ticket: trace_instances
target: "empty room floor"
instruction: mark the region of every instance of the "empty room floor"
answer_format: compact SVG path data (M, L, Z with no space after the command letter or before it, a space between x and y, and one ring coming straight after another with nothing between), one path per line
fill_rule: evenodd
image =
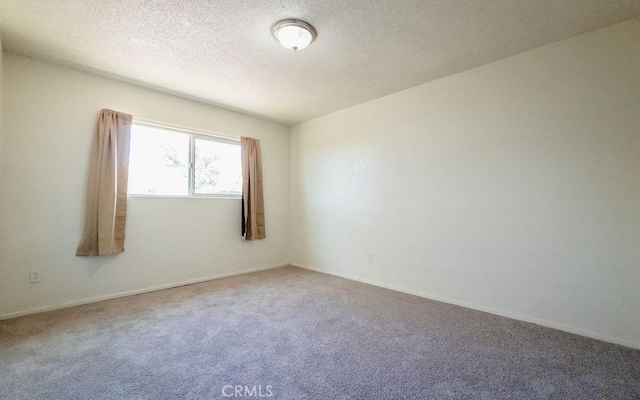
M0 399L219 399L243 397L289 399L640 399L640 351L543 327L293 267L277 269L80 306L0 322Z

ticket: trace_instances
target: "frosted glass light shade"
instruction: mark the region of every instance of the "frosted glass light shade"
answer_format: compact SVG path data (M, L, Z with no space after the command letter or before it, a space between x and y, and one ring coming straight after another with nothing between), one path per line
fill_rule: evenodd
M277 23L272 29L273 36L286 48L296 51L306 48L316 37L316 31L311 25L303 21L297 20L284 20Z

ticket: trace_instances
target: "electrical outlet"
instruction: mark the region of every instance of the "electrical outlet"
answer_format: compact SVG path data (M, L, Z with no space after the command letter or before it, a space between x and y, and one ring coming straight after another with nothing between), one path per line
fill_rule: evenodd
M40 272L36 270L30 272L30 283L35 283L40 282Z
M368 254L367 257L367 262L369 263L373 263L373 254Z

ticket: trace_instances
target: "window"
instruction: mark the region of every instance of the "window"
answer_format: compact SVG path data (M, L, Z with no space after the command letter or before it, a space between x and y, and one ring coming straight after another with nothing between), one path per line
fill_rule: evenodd
M183 130L136 122L134 122L131 131L131 142L128 191L129 195L193 196L210 196L239 197L242 193L241 153L239 141Z

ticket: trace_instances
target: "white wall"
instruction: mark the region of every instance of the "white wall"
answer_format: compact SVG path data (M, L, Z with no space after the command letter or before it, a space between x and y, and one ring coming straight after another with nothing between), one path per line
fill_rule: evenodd
M2 49L2 39L0 36L0 189L3 185L2 180L3 148L4 138L3 115L4 111L3 102L3 84L2 75L3 77L2 58L3 54ZM0 271L2 268L2 248L0 245ZM0 212L0 232L2 229L3 222L1 216L1 210ZM2 199L0 195L0 211L2 208Z
M422 295L543 324L640 348L640 39L640 18L615 25L296 125L292 131L292 261L306 267L389 286ZM374 253L373 264L367 264L366 253Z
M0 316L14 315L37 309L54 307L117 294L287 263L289 239L289 130L286 126L70 69L5 52L2 63L4 78L4 149L2 157L1 217ZM140 117L193 128L236 135L252 136L262 139L266 216L268 238L262 241L242 242L240 238L240 200L159 198L129 198L126 252L112 257L76 257L75 252L81 232L90 143L98 111L103 108L116 109ZM40 270L42 282L30 285L28 278L31 269Z

